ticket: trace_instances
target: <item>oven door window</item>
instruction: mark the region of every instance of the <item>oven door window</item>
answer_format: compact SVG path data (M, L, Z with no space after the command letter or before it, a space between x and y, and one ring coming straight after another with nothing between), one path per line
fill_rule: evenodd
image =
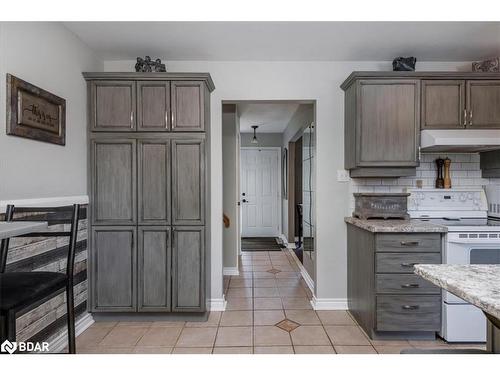
M470 250L470 264L500 264L500 247L498 248L484 248L482 249L478 248L474 248Z

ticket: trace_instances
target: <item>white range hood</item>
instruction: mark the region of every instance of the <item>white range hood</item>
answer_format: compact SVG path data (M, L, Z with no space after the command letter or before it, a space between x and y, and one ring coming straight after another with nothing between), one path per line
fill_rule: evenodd
M425 130L421 131L421 151L426 152L476 152L500 149L500 129L464 129L460 130Z

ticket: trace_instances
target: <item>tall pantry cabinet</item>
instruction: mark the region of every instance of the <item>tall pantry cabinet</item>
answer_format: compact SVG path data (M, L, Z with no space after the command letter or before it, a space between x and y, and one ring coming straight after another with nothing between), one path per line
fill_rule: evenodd
M210 294L209 190L210 92L215 89L210 75L203 73L84 73L88 88L89 148L88 175L90 199L89 228L90 269L89 310L96 313L205 312Z

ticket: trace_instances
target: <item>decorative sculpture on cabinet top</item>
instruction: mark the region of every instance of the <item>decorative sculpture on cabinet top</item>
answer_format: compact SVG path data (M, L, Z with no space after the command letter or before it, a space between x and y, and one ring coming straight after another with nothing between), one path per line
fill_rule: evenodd
M162 60L158 58L154 61L153 62L150 56L145 56L145 58L137 57L137 61L135 65L135 68L136 72L166 72L166 66L160 61Z

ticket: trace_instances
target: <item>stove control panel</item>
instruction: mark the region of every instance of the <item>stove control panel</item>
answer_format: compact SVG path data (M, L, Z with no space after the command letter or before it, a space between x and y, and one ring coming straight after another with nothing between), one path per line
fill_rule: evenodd
M411 194L408 198L408 211L443 211L452 213L456 211L464 212L465 211L487 211L487 206L486 197L483 189L412 189L408 191Z

